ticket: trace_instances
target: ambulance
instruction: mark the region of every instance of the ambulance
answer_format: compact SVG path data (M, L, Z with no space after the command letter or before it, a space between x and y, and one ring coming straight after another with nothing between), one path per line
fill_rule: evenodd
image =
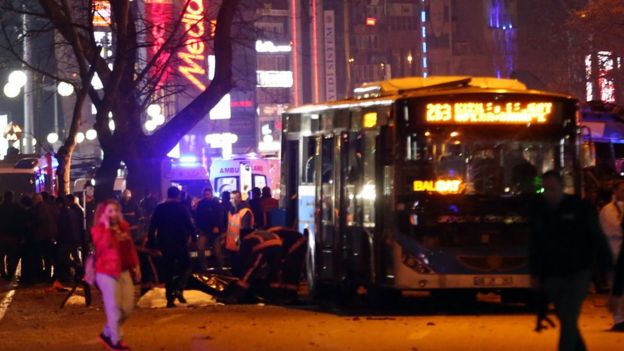
M252 188L257 187L261 189L266 186L272 189L274 197L279 198L279 192L280 160L276 158L262 158L254 154L233 156L227 159L213 159L210 169L210 180L214 188L215 194L218 196L225 191L231 192L237 190L241 192L243 199L247 199L248 195Z

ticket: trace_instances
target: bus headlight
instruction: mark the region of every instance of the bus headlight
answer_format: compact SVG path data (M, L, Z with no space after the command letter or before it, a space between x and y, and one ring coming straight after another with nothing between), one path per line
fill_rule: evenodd
M410 268L420 274L430 274L434 273L433 269L429 265L429 261L424 254L420 254L416 256L404 250L403 251L403 263Z

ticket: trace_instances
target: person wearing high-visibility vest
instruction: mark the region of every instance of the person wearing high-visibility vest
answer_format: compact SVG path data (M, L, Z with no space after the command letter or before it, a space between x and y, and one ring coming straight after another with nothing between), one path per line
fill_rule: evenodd
M238 191L233 191L231 194L234 205L234 211L228 215L228 227L226 236L225 247L228 251L234 252L238 252L240 248L241 237L253 231L254 227L254 217L253 213L246 203L242 199L241 193Z

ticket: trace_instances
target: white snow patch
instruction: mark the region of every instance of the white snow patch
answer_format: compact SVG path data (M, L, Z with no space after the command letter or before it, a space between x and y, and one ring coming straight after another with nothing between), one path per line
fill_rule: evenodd
M217 301L213 296L197 290L184 290L184 296L187 301L187 304L181 304L176 300L176 306L197 307L202 307L214 305L223 305ZM153 288L140 298L137 304L138 308L151 308L155 309L160 308L166 308L167 301L164 288Z

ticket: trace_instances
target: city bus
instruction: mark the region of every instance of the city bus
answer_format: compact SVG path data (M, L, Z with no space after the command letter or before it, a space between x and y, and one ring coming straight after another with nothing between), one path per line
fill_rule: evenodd
M529 89L517 80L476 77L431 77L427 78L402 78L367 84L355 89L352 99L292 108L283 115L281 199L288 223L309 235L306 281L313 293L337 287L344 291L395 291L464 292L497 291L514 296L530 287L527 251L530 236L528 210L536 195L543 191L540 174L553 168L562 173L566 193L580 193L582 168L578 156L581 151L577 100L568 96Z

